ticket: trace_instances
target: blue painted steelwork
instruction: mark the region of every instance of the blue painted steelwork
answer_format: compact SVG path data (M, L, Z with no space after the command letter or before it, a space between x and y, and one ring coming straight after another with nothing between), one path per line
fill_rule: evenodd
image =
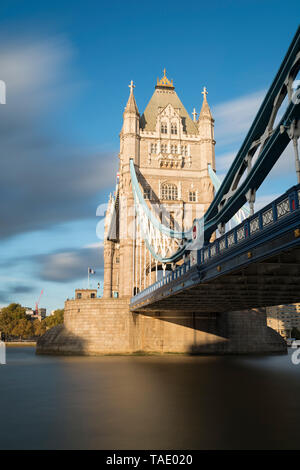
M194 221L194 225L201 226L201 230L196 230L198 236L204 237L204 242L208 243L213 232L220 226L225 225L242 207L247 201L247 195L255 193L269 173L280 156L289 143L291 138L285 130L290 128L300 117L300 99L293 99L293 91L292 84L300 69L300 27L299 27L275 78L239 151L215 197L201 221ZM133 160L130 160L130 167L132 186L135 200L142 208L151 223L161 233L171 238L182 240L182 246L168 258L162 258L154 251L146 237L144 237L148 249L154 258L164 263L169 262L174 262L183 257L191 248L192 229L186 232L177 232L161 224L151 212L141 192L136 175ZM237 237L242 235L230 232L216 242L225 250L236 242ZM286 95L288 95L289 103L283 116L274 130L274 123L280 106ZM207 257L218 248L217 247L198 252L201 256ZM260 147L260 152L256 161L252 167L252 158ZM240 183L242 176L247 169L248 173L244 181ZM270 212L276 217L273 207ZM261 226L262 222L259 218L257 222Z
M204 216L204 235L205 241L209 241L211 235L220 223L225 223L232 218L237 211L247 202L246 195L249 190L257 190L260 186L290 141L290 138L286 132L280 133L281 126L290 125L294 119L300 119L300 107L299 100L292 100L292 84L300 68L300 27L299 27L275 78L240 149L211 205ZM255 143L260 141L265 134L264 146L257 160L241 185L237 188L239 178L244 172L248 166L247 158L251 149ZM282 102L287 93L289 97L289 105L277 127L273 131L273 125L276 117L275 110L275 105Z
M214 188L216 192L217 193L220 188L222 183L214 171L211 165L209 163L208 165L208 173L211 180L213 184ZM245 204L241 209L241 211L243 211L245 215L245 218L250 215L250 212L247 206ZM234 219L236 223L240 223L240 221L236 214L235 216L234 214Z
M213 268L224 263L224 262L237 257L241 253L252 249L263 241L265 242L279 236L286 231L299 227L300 221L300 184L293 187L274 201L263 208L252 216L218 239L214 242L197 251L197 258L195 266L190 261L178 267L173 271L132 298L130 304L132 308L145 301L160 288L165 286L176 279L185 278L187 273L193 270L198 272L200 275L195 277L195 283L199 282L199 277L204 269ZM194 284L193 281L188 282L184 281L184 289ZM247 264L253 263L253 259L248 259ZM223 271L218 275L223 275L227 271ZM213 276L216 276L215 270ZM273 255L270 251L269 255Z

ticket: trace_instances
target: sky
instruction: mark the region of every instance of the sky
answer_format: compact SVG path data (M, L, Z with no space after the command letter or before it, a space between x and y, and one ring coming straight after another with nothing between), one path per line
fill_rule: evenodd
M0 104L0 307L14 301L31 308L43 290L40 306L50 310L63 307L64 299L73 297L75 288L87 287L87 267L97 270L91 278L91 287L95 287L103 278L103 218L96 214L98 205L106 203L109 193L114 190L118 163L119 135L122 125L122 114L129 95L128 83L133 80L135 84L135 96L141 115L152 95L157 78L166 67L168 77L174 80L175 89L189 113L195 108L200 112L203 86L208 88L207 98L215 120L216 158L217 173L222 179L233 160L278 69L298 26L299 2L271 0L233 0L209 2L153 1L149 2L116 0L111 2L93 1L36 1L2 0L0 7L0 79L6 82L6 104ZM289 146L259 190L256 209L261 207L296 183L292 151Z

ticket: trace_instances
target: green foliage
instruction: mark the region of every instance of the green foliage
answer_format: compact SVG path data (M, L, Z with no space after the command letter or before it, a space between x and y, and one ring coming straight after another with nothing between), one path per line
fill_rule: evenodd
M54 311L53 315L49 316L44 319L42 323L48 328L51 328L64 322L64 309L58 309Z
M300 331L295 327L293 327L291 333L291 337L297 339L295 340L300 340Z
M13 325L11 333L12 336L19 337L19 339L27 339L32 337L34 332L33 324L34 323L29 320L25 318L21 318L12 323L14 324Z
M59 309L54 312L54 314L41 321L29 318L26 314L26 309L19 304L13 303L8 306L3 308L0 314L0 331L6 339L14 337L21 339L25 339L37 337L43 335L47 329L59 324L63 323L64 311L63 309Z
M34 336L38 337L39 336L43 335L46 331L46 326L43 321L40 321L37 319L33 321L33 332Z
M12 303L8 306L3 308L0 315L0 331L4 333L6 337L13 334L12 332L15 327L20 320L27 320L26 317L25 308L16 303Z

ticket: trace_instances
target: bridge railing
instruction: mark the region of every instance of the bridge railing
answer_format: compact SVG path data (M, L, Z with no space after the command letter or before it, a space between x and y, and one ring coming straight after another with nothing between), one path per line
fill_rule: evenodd
M267 230L288 215L300 209L300 184L298 184L254 214L222 236L218 238L213 242L197 250L197 256L193 255L183 264L179 266L173 271L167 273L164 277L137 294L133 298L134 302L142 299L158 289L179 278L189 271L196 263L199 266L204 265L214 259L228 252L235 247L245 243L263 231Z
M299 209L300 203L300 185L298 185L293 187L285 193L251 216L249 217L243 222L213 242L197 251L197 265L209 262L212 259L219 255L223 255L228 250L248 240L264 230L268 229L279 220L280 220L287 215Z

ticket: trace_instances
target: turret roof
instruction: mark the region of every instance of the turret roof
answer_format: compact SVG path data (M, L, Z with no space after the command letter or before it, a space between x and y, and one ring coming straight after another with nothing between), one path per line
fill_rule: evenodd
M130 93L128 101L124 112L127 113L125 112L135 113L139 115L138 107L137 106L133 92L133 88L136 87L133 85L133 81L132 80L129 86L130 88Z
M143 130L148 131L155 131L156 122L157 116L161 110L165 108L170 103L178 112L182 120L183 127L184 131L188 134L196 135L198 132L197 126L190 117L183 105L174 89L173 80L169 81L166 76L165 69L164 71L164 75L161 80L157 79L157 84L154 92L143 114L140 119L140 125Z
M209 105L208 104L206 96L208 93L206 89L206 87L204 87L202 92L203 96L203 100L202 107L200 112L198 121L202 118L208 117L213 120Z

